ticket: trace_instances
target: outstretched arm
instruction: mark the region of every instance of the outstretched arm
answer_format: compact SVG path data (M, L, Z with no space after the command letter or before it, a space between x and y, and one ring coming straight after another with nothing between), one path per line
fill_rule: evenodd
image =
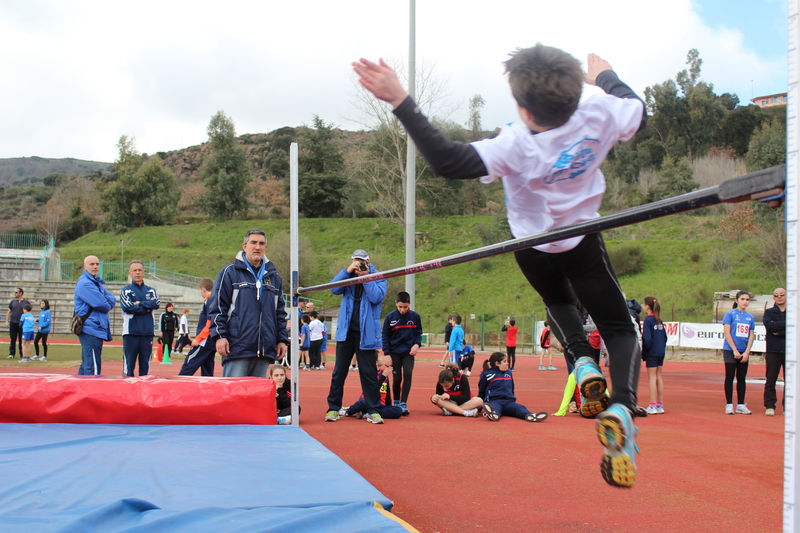
M587 61L587 72L585 75L585 82L588 84L598 86L606 93L624 99L634 99L641 100L630 87L621 81L608 62L595 54L589 54ZM640 131L646 127L648 117L646 107L642 100L642 117L638 131Z
M377 64L368 60L362 58L358 61L353 63L354 69L359 77L359 82L378 99L385 101L396 108L403 102L408 95L407 91L403 88L395 71L390 67L381 58Z

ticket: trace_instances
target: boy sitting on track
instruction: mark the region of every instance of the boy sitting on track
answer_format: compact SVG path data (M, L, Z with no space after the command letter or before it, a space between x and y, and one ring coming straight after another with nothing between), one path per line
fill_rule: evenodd
M502 177L506 194L509 225L514 236L518 238L597 218L605 184L599 167L617 140L628 140L647 123L644 103L616 76L608 62L590 53L585 82L598 85L608 94L592 96L580 103L584 78L579 61L561 50L539 44L513 52L505 67L522 122L505 125L498 137L466 145L449 140L424 117L399 81L394 71L382 59L378 64L362 59L353 65L362 85L379 99L388 102L436 174L452 179L482 178L485 183ZM635 482L636 468L634 455L636 430L630 415L636 404L640 349L627 306L599 233L562 240L514 252L520 269L545 302L553 332L564 342L568 359L575 364L577 380L586 405L598 404L605 392L606 382L583 332L582 321L575 306L576 297L587 308L604 335L611 356L609 370L613 388L612 405L597 416L597 433L605 449L600 471L608 484L630 488Z

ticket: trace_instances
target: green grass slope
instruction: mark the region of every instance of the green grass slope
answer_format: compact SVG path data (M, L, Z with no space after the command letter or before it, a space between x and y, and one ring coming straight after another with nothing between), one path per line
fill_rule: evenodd
M718 216L677 215L606 232L605 237L610 252L633 249L638 261L639 272L620 276L621 285L627 296L641 301L647 295L656 296L663 305L662 315L665 320L707 321L711 319L713 292L738 288L764 294L785 282L782 276L766 269L761 257L759 237L744 236L739 243L717 236L717 229L723 219ZM94 254L106 261L120 261L123 241L125 260L156 261L158 268L192 275L213 277L240 249L245 230L255 227L265 229L269 240L268 256L276 265L288 291L289 257L289 222L285 220L252 220L141 228L122 235L94 232L61 248L62 259L80 264L86 255ZM522 316L536 313L538 320L544 316L544 306L518 270L511 254L416 274L416 310L422 315L426 331L438 331L443 328L447 315L457 313L466 318L475 313L477 319L470 329L477 332L482 313L487 321L487 331L499 329L506 315ZM351 253L358 248L366 249L379 270L404 266L403 228L391 222L378 219L302 219L300 225L300 278L302 287L325 283L348 264ZM490 217L418 218L417 261L429 260L481 247L476 227L492 223ZM404 288L404 277L390 279L384 313L393 308L393 295ZM339 298L327 291L308 294L328 307L338 305Z

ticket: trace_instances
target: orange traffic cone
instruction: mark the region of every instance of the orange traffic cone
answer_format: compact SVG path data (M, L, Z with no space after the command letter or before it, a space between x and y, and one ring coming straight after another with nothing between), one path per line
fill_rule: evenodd
M153 361L161 362L162 361L163 353L163 345L159 342L158 341L153 357Z

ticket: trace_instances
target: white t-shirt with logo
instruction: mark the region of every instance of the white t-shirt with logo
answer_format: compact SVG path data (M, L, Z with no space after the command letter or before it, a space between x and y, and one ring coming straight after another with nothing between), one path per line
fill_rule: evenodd
M498 137L472 143L490 173L480 180L488 184L502 176L504 186L509 224L513 235L519 238L597 218L605 187L605 181L599 167L614 144L620 140L629 140L640 127L644 105L639 99L624 99L609 95L594 95L582 102L567 123L558 128L534 134L523 123L512 123L503 127ZM556 253L568 251L578 245L584 237L580 236L534 247L545 252Z
M324 332L324 326L322 322L317 319L313 319L309 324L309 340L314 341L322 339Z

